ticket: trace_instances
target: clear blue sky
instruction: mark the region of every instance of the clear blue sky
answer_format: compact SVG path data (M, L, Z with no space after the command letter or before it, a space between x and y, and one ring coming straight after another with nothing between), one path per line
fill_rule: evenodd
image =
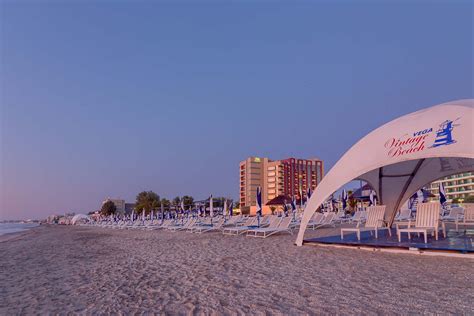
M350 2L280 2L264 1L220 2L141 2L76 1L68 5L52 2L2 1L0 5L1 47L1 184L0 219L38 217L69 210L85 212L97 209L105 196L120 197L132 202L140 190L152 190L168 198L187 193L201 199L211 194L238 197L238 162L250 155L265 156L276 159L291 157L322 157L328 170L355 141L383 123L404 114L449 100L473 97L473 6L469 1L422 1L412 4L407 1L366 2L355 5Z

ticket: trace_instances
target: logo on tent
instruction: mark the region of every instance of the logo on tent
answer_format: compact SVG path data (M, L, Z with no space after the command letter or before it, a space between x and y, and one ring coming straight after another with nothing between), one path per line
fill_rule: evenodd
M449 119L440 124L436 132L436 135L433 136L433 128L429 128L404 135L398 138L391 138L386 141L384 146L388 149L388 156L392 157L396 157L425 150L428 148L435 148L440 146L449 145L457 142L452 138L452 132L455 126L459 126ZM432 139L434 136L434 140L431 146L427 147L426 142L430 143L429 139Z
M430 148L432 148L452 144L457 142L452 138L452 131L454 127L454 126L458 126L460 124L455 125L453 121L449 120L445 121L439 125L439 128L436 133L436 137L433 144Z

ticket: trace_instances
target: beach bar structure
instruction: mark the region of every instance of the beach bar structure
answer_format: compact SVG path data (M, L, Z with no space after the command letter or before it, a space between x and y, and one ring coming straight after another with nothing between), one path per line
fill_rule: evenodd
M396 214L405 201L421 188L431 182L444 177L474 170L474 98L449 102L423 109L398 118L387 123L371 132L360 140L347 151L327 174L313 193L305 209L296 243L299 246L303 245L305 231L309 220L323 202L342 186L353 180L362 180L366 182L377 192L378 204L387 205L384 217L387 224L392 225Z

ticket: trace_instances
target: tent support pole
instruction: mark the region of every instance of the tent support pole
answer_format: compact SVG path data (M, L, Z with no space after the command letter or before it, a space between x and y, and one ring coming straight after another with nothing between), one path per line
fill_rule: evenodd
M413 170L413 171L405 184L399 196L395 205L395 210L398 210L400 206L401 202L402 199L406 192L414 177L417 173L421 166L425 160L425 158L424 158L419 161ZM396 214L396 212L393 212L390 219L389 224L388 226L391 227Z
M378 195L377 197L379 201L378 200L378 204L383 205L382 193L382 189L383 173L383 167L380 167L379 169L379 173L378 178L379 176L378 187Z

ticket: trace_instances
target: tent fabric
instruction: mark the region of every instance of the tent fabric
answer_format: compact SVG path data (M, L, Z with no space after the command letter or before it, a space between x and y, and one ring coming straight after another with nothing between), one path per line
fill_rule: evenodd
M427 184L440 178L455 174L474 170L474 99L468 99L449 102L408 114L383 125L365 136L346 152L322 180L313 193L305 210L296 242L298 246L302 245L305 230L310 218L321 204L332 194L342 186L353 180L364 180L376 191L379 203L386 205L385 219L391 225L396 214L401 205L418 190Z
M85 220L89 220L89 216L82 214L77 214L75 215L74 215L71 221L71 224L73 225L77 224L75 223L84 219Z

